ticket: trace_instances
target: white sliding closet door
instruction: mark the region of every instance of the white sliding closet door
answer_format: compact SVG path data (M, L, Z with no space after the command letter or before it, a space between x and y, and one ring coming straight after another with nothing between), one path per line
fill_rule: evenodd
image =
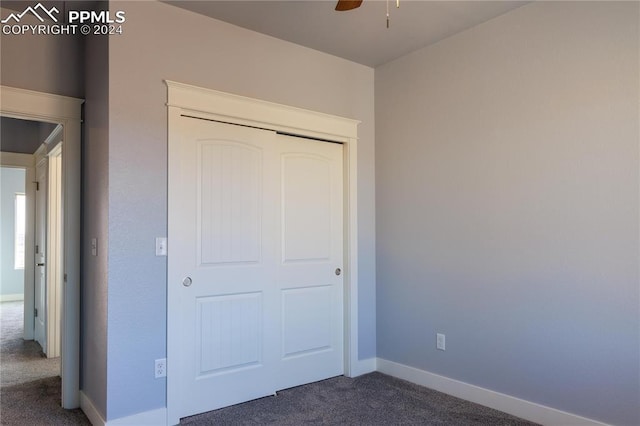
M180 314L181 348L179 363L182 417L273 394L278 390L343 374L343 278L340 270L343 260L342 145L280 135L271 131L183 117L181 121L183 137L175 175L170 185L169 225L170 229L170 286L180 286L178 300L169 300L169 309Z

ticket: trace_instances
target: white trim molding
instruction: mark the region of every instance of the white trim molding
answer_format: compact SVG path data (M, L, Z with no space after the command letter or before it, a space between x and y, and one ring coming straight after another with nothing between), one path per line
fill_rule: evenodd
M354 378L359 376L377 371L377 358L373 357L375 358L370 358L362 360L358 360L352 367L350 377Z
M94 405L92 400L82 391L80 391L80 407L87 417L93 426L154 426L166 424L166 408L161 408L144 412L107 421Z
M129 416L107 421L107 426L152 426L163 425L167 420L167 408L158 408L158 409L147 411Z
M47 154L48 160L47 198L46 209L46 237L47 252L46 269L46 332L47 356L51 358L60 356L61 336L61 304L63 276L63 254L62 237L63 229L62 222L63 218L62 203L62 142L60 142ZM56 126L62 131L62 125Z
M107 421L96 407L91 399L82 391L80 391L80 407L87 417L93 426L152 426L165 425L167 418L167 411L165 407L131 415Z
M95 406L92 400L81 390L79 394L80 398L80 407L89 420L93 426L105 426L106 422L98 410Z
M251 98L166 80L169 91L168 96L167 106L179 108L183 114L188 115L190 111L199 114L203 113L217 114L216 120L265 128L277 131L285 131L302 135L330 139L357 138L357 126L360 121ZM215 102L210 101L215 97Z
M344 338L344 374L350 377L357 376L371 367L371 363L366 367L360 367L358 357L358 285L357 172L357 128L359 121L250 98L165 80L168 88L167 105L168 109L169 205L172 199L172 169L171 158L177 158L173 153L179 149L181 140L180 127L180 117L186 116L267 129L282 133L343 143L344 149L344 215L345 219L344 256L345 273ZM179 389L179 363L181 348L176 343L181 332L169 308L167 322L167 424L179 423L181 396ZM168 285L167 293L168 301L177 299L178 286ZM168 266L168 284L175 280L169 253ZM169 210L168 232L171 245L172 218Z
M5 152L0 152L0 164L5 167L30 168L35 168L35 158L32 154L28 154Z
M160 408L157 409L135 414L130 416L123 417L108 421L105 426L150 426L165 425L167 418L167 408Z
M56 142L61 135L63 129L62 125L58 124L49 135L45 138L44 143L45 145L49 145L54 142Z
M61 348L62 407L68 409L80 407L80 393L79 389L80 377L80 241L81 205L81 107L85 100L0 85L0 115L7 117L47 122L62 125L62 133L64 141L62 165L62 186L63 234L62 238L64 283L62 291ZM25 298L28 290L30 286L25 286Z
M497 410L543 425L582 426L607 426L607 424L532 402L453 379L416 368L384 359L377 358L377 371L398 378L438 391Z
M0 302L24 301L24 294L22 293L16 293L14 294L8 294L0 295Z
M80 107L85 100L80 99L46 93L23 89L6 86L0 86L1 100L0 108L3 116L18 118L30 117L33 120L55 123L64 125L64 121L71 120L80 120Z

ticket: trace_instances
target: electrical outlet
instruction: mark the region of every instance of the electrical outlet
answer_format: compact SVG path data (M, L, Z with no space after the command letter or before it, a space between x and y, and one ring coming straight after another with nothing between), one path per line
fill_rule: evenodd
M162 359L156 359L155 362L155 378L159 378L166 377L167 372L166 371L166 358Z
M445 334L436 333L436 339L437 349L440 350L444 351L445 349Z

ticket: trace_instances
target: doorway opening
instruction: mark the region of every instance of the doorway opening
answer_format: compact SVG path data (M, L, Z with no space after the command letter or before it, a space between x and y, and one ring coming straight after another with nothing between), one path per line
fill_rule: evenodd
M0 153L0 165L25 170L26 177L25 194L24 279L23 339L28 341L36 338L36 318L45 318L39 331L38 342L44 354L59 357L59 369L61 380L61 406L66 409L79 408L79 371L80 252L81 112L84 100L4 86L0 86L0 117L8 119L28 120L48 124L53 127L44 138L38 137L37 143L47 141L40 150L23 153L6 147L10 138L2 137L2 149L6 151ZM36 245L36 193L41 191L41 208L40 226L46 230ZM37 172L50 183L46 188L38 186ZM36 275L41 276L41 285L36 299ZM42 306L36 315L36 302ZM52 283L47 284L47 275Z
M0 288L0 315L2 319L3 336L0 346L3 358L1 386L17 385L60 375L60 358L62 271L62 146L63 125L52 123L6 117L0 117L2 163L0 179L2 187L0 203L3 218L0 233L2 244L2 258Z

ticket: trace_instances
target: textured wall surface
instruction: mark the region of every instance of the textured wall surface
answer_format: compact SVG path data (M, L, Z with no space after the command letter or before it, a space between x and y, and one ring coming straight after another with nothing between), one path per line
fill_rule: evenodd
M622 425L640 424L639 257L639 6L637 2L535 2L376 69L376 151L378 356L445 376L605 422ZM435 333L446 333L447 351L436 351Z
M109 199L108 185L109 133L109 101L108 97L109 85L108 75L109 67L108 49L109 45L109 37L91 36L86 39L86 98L84 106L85 118L82 159L83 165L82 195L83 225L82 244L83 248L82 259L81 347L82 365L81 389L92 402L103 418L106 418L107 406L107 338L108 326L107 322L108 284L108 221ZM91 238L97 238L97 257L91 254Z
M0 64L0 81L2 85L80 98L84 98L83 36L27 34L3 34L0 38L0 49L2 57ZM42 24L32 15L27 13L19 23L34 25ZM1 16L5 17L16 11L1 8Z

